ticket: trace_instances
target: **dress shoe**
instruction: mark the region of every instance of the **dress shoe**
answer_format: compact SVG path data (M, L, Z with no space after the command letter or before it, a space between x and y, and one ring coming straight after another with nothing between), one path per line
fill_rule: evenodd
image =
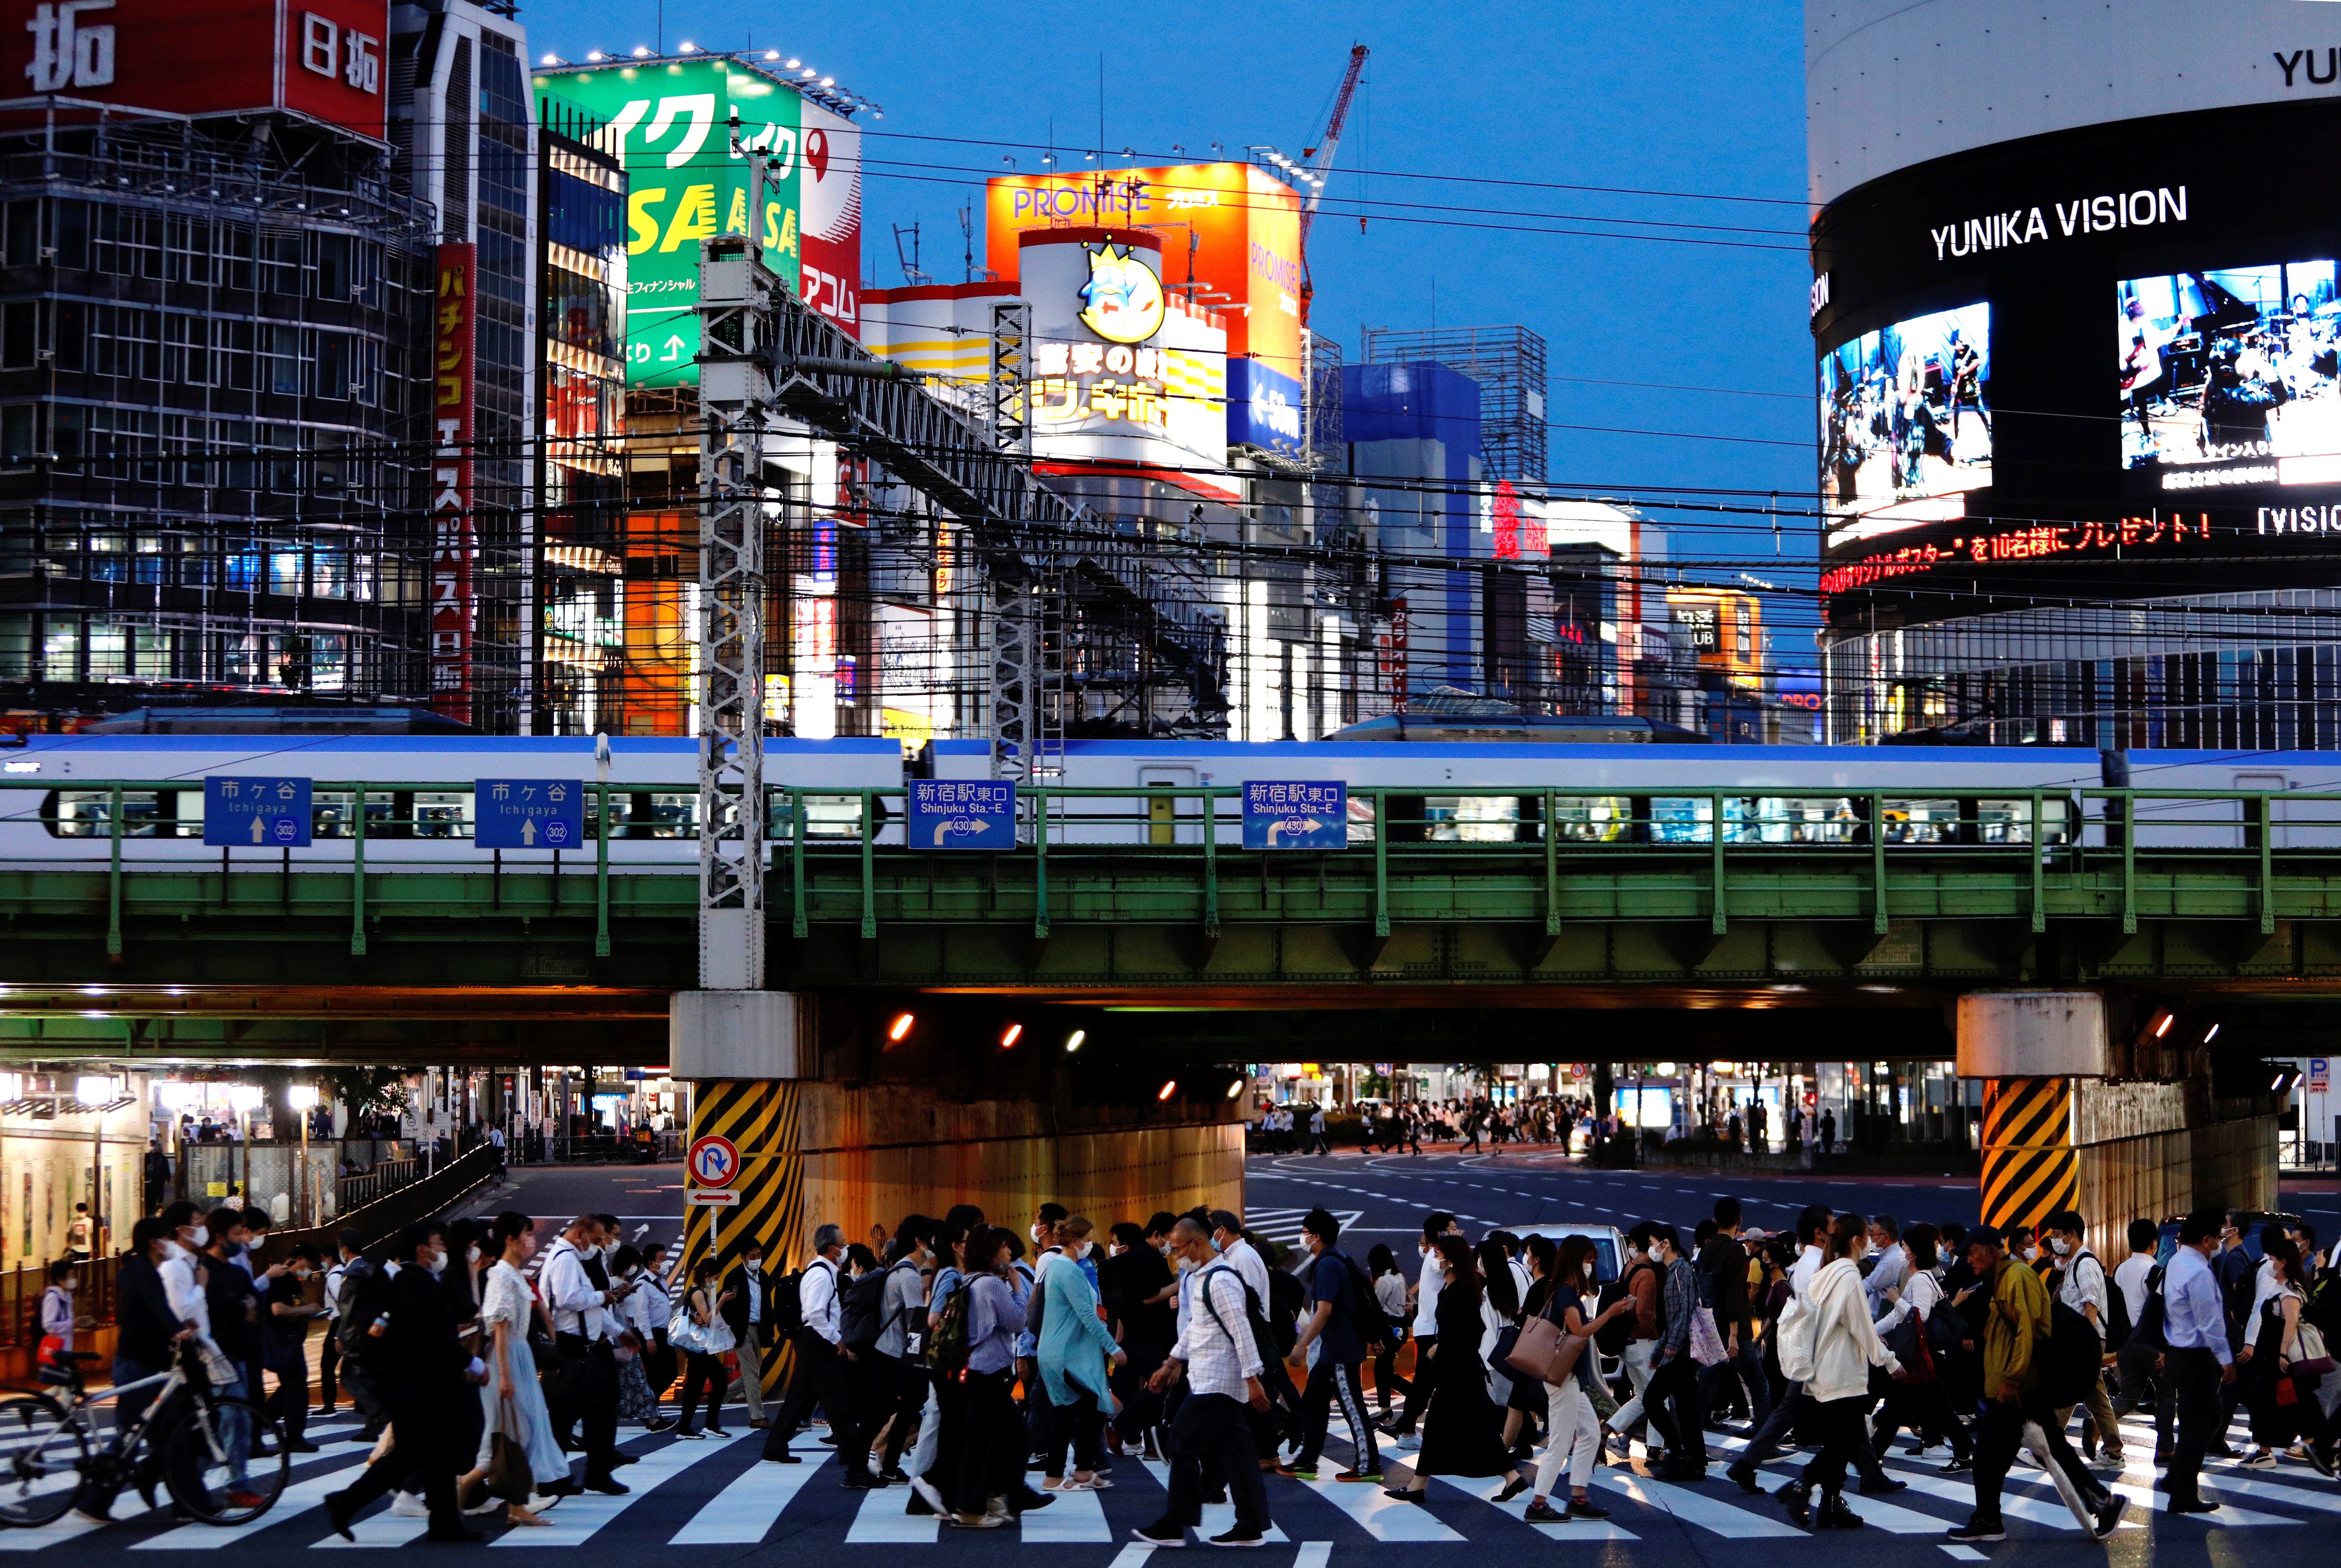
M336 1492L327 1495L324 1500L330 1524L334 1532L347 1541L354 1543L354 1537L350 1527L354 1513L349 1504L346 1492Z
M1909 1483L1881 1475L1874 1479L1862 1480L1858 1490L1864 1495L1889 1495L1909 1488Z
M633 1464L639 1462L638 1456L628 1454L621 1452L613 1454L609 1463L613 1468Z
M606 1477L597 1481L590 1481L585 1484L584 1490L607 1495L619 1496L631 1494L631 1488L613 1478Z
M1825 1496L1820 1508L1814 1513L1813 1524L1814 1529L1858 1529L1864 1527L1865 1522L1847 1505L1840 1495L1832 1494Z
M1801 1481L1792 1481L1778 1488L1775 1494L1783 1504L1792 1523L1798 1529L1809 1530L1812 1526L1808 1490Z
M2208 1513L2218 1512L2220 1506L2217 1503L2198 1499L2188 1501L2174 1500L2167 1505L2167 1512L2171 1514Z
M768 1452L763 1456L766 1461L784 1464L794 1464L802 1463L802 1458L792 1452L785 1450Z
M1754 1495L1759 1494L1760 1486L1754 1468L1740 1463L1734 1463L1727 1467L1726 1474L1746 1494Z

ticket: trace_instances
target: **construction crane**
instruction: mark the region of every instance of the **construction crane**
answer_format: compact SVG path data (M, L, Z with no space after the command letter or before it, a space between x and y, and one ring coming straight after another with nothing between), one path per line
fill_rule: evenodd
M1299 234L1302 279L1300 293L1300 321L1306 328L1313 286L1308 271L1307 245L1326 181L1336 155L1343 127L1370 50L1361 44L1354 45L1322 137L1318 146L1302 148L1303 158L1307 164L1310 191L1300 216Z

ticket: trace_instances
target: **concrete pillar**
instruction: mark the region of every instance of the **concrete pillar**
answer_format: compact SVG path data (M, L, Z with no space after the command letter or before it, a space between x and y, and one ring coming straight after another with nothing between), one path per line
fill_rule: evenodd
M2103 1256L2119 1256L2127 1250L2121 1230L2132 1217L2160 1218L2202 1206L2269 1207L2276 1198L2275 1117L2219 1120L2202 1057L2184 1079L2131 1077L2135 1071L2168 1072L2177 1061L2146 1057L2130 1047L2147 1019L2122 1026L2105 992L2034 990L1969 993L1957 1003L1957 1060L1959 1075L1984 1079L1982 1217L1992 1225L2035 1224L2053 1209L2072 1208L2089 1223L2088 1243Z
M720 1135L733 1143L742 1166L731 1188L742 1195L737 1206L719 1211L702 1206L687 1208L684 1224L685 1276L720 1235L719 1265L728 1271L751 1238L762 1245L768 1277L792 1271L809 1256L800 1128L800 1063L811 1057L813 1000L810 996L762 990L682 992L671 998L669 1075L692 1083L692 1109L686 1146L704 1135ZM783 1388L789 1357L784 1348L762 1363L762 1381L768 1391Z

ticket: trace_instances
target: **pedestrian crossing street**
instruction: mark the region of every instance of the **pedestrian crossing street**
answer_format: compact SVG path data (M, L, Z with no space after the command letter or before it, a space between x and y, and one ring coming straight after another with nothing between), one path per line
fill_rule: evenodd
M637 1433L622 1444L637 1461L618 1472L630 1494L571 1496L549 1512L550 1527L510 1529L494 1514L472 1521L492 1535L491 1549L584 1549L614 1554L696 1547L848 1553L860 1547L927 1547L1002 1539L1034 1545L1114 1548L1101 1568L1141 1568L1152 1547L1131 1541L1131 1531L1160 1516L1170 1472L1160 1460L1121 1459L1106 1492L1061 1494L1009 1528L978 1536L903 1511L911 1494L899 1486L862 1494L842 1490L832 1454L810 1432L792 1445L806 1462L791 1467L761 1464L763 1433L739 1429L699 1442ZM1332 1481L1350 1450L1336 1438L1318 1482L1266 1477L1272 1518L1270 1548L1294 1551L1293 1568L1326 1568L1331 1553L1392 1543L1414 1551L1442 1546L1516 1547L1540 1534L1551 1545L1642 1543L1646 1549L1723 1540L1769 1541L1802 1535L1771 1498L1745 1496L1721 1473L1742 1442L1732 1434L1710 1433L1711 1480L1697 1487L1662 1481L1624 1465L1597 1466L1592 1484L1610 1520L1531 1526L1523 1518L1529 1497L1496 1503L1502 1479L1436 1478L1428 1508L1390 1499L1379 1486ZM74 1514L42 1529L0 1530L0 1552L43 1553L57 1563L93 1562L114 1552L223 1552L264 1537L267 1548L364 1552L417 1543L427 1523L378 1507L356 1523L354 1545L329 1531L323 1500L357 1478L368 1450L344 1440L354 1425L347 1417L312 1425L324 1452L303 1457L277 1505L260 1520L231 1529L173 1522L166 1508L147 1513L129 1493L116 1505L125 1516L104 1525ZM2204 1493L2224 1505L2210 1517L2155 1518L2167 1500L2153 1490L2151 1421L2131 1420L2126 1469L2097 1473L2134 1504L2122 1530L2184 1539L2208 1530L2254 1530L2328 1523L2341 1509L2341 1489L2302 1464L2253 1472L2226 1460L2206 1467ZM1944 1451L1914 1459L1898 1440L1887 1464L1910 1488L1889 1498L1845 1494L1868 1525L1886 1534L1935 1539L1967 1518L1974 1502L1969 1477L1938 1474ZM2082 1535L2044 1473L2019 1465L2008 1477L2002 1504L2013 1542ZM1760 1471L1768 1488L1789 1480L1806 1456L1790 1453ZM1232 1526L1232 1503L1206 1504L1203 1535ZM1411 1446L1386 1444L1385 1467L1404 1464ZM1971 1547L1943 1545L1963 1561L1981 1555ZM2243 1452L2248 1440L2240 1422L2228 1439ZM2269 1544L2296 1551L2300 1537L2273 1537Z

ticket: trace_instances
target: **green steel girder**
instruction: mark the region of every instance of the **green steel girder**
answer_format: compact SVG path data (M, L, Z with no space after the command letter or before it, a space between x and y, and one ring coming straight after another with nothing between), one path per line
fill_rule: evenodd
M2272 978L2341 980L2341 852L2311 849L2150 851L1845 846L1399 844L1327 853L1264 853L1193 846L1029 846L998 856L961 856L852 843L781 848L772 877L775 986L995 987L1399 985L1850 981L1896 975L1963 981ZM391 870L145 869L0 870L0 984L113 982L435 986L566 983L688 988L695 968L696 879L687 872Z

